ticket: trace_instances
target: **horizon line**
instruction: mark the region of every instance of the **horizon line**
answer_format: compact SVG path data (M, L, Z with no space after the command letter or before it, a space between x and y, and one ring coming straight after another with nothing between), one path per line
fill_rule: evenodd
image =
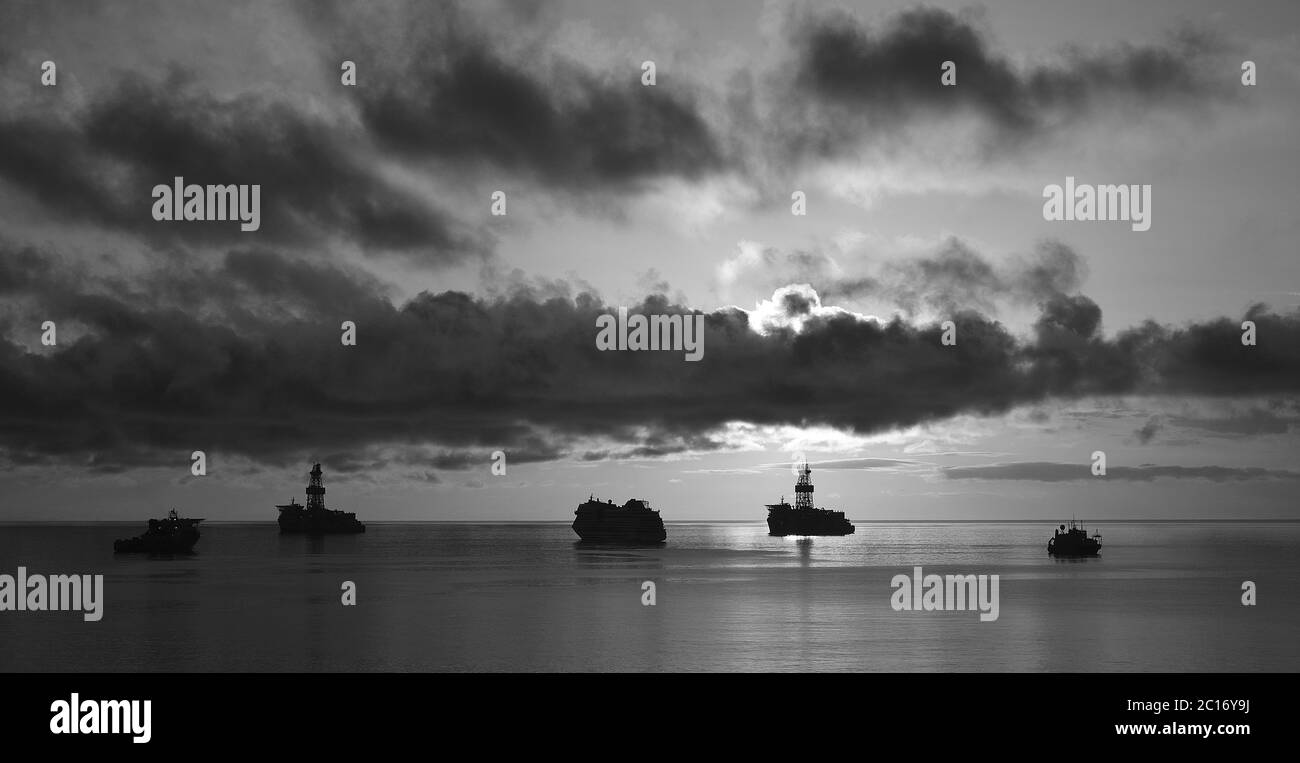
M1190 523L1300 523L1300 517L1290 518L1196 518L1168 519L1148 518L1087 520L1087 523L1129 524ZM389 525L430 524L545 524L570 525L571 520L529 519L489 519L467 520L432 519L398 519L394 520L366 520L362 524ZM960 523L981 524L1043 524L1050 521L1054 525L1066 520L1026 519L1004 519L849 519L853 522L865 524L946 524ZM50 526L137 525L140 521L123 519L103 520L68 519L64 520L0 520L0 526ZM688 519L684 520L664 520L664 524L765 524L765 519ZM200 518L209 525L277 525L276 520L212 520Z

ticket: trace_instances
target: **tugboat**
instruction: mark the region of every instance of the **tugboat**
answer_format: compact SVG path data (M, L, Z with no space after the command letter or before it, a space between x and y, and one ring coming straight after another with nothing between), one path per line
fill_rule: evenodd
M317 463L309 474L310 482L306 489L307 503L305 507L291 498L290 504L276 506L280 513L278 521L281 533L291 533L315 535L364 533L366 526L357 520L355 513L326 509L324 502L325 490L323 486L321 465Z
M145 553L178 554L190 552L200 536L197 526L203 519L180 518L175 509L171 509L165 519L150 519L145 534L127 539L119 539L114 542L114 553Z
M1098 531L1089 537L1082 525L1072 520L1068 528L1065 524L1060 525L1059 529L1054 530L1054 537L1048 540L1047 549L1049 555L1063 557L1094 556L1098 554L1101 548L1102 536Z
M855 526L846 519L844 512L814 507L812 496L814 489L810 478L811 470L805 460L799 470L795 488L797 501L793 507L783 499L780 503L767 505L769 535L776 536L798 535L803 536L840 536L855 533Z
M583 541L614 543L653 544L663 543L666 539L666 531L658 510L651 509L648 502L640 499L630 499L620 507L609 500L603 502L595 500L594 496L578 506L572 528Z

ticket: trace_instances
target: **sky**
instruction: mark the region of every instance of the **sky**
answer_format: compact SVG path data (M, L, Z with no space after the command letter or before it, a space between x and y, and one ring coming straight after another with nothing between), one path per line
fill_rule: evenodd
M138 520L173 507L212 520L269 521L321 461L330 505L372 520L566 520L586 497L647 499L668 520L763 520L765 504L793 494L792 461L811 461L818 503L860 520L1294 518L1300 464L1300 264L1294 184L1300 175L1300 8L1289 2L998 3L616 2L416 3L7 2L0 10L0 521ZM151 188L179 176L198 184L260 184L260 224L154 220ZM1126 222L1044 220L1043 189L1066 181L1151 186L1151 229L1137 232ZM598 351L597 318L618 311L702 317L704 357L691 363L679 352ZM942 62L956 63L956 85L940 84ZM1255 62L1257 85L1242 85L1242 62ZM355 346L339 341L344 320L356 325ZM192 452L204 451L207 474L192 474ZM1256 324L1255 345L1241 343L1244 320ZM56 83L42 85L43 62L55 62ZM491 214L495 191L505 193L506 215ZM355 86L342 83L343 61L355 63ZM1092 474L1094 452L1105 453L1107 474ZM793 193L803 193L807 214L792 215ZM644 61L655 62L655 84L643 84ZM956 345L942 344L944 321L955 327Z

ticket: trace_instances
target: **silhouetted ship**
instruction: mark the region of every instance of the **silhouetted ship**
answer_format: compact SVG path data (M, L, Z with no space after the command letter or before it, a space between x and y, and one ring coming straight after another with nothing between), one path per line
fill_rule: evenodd
M1048 540L1047 548L1049 555L1062 556L1090 556L1097 555L1100 551L1102 538L1100 533L1094 533L1090 538L1081 525L1072 520L1068 529L1064 524L1054 531L1054 537Z
M281 533L295 533L311 535L361 533L365 532L365 526L356 519L356 514L326 509L324 502L325 489L322 484L322 474L321 467L318 462L309 474L310 482L306 489L307 501L306 507L291 499L290 504L277 506L279 513L279 525Z
M812 496L814 489L810 479L811 469L804 461L795 486L796 502L793 507L782 498L781 503L767 505L769 534L775 536L799 535L804 536L830 535L835 536L855 533L855 528L842 512L821 508L814 508Z
M145 534L127 539L119 539L114 542L114 553L185 553L190 551L199 539L200 535L197 526L202 519L181 518L173 508L164 519L150 519Z
M601 502L593 497L578 506L572 528L583 541L618 543L663 543L666 539L666 531L659 512L650 508L648 502L638 499L629 499L621 508L611 501Z

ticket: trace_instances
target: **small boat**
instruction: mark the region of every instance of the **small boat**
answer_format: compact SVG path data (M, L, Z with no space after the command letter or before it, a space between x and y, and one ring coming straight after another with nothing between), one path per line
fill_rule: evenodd
M145 534L131 538L115 540L114 545L114 553L185 553L191 551L200 536L197 526L203 519L180 518L173 508L164 519L150 519Z
M1048 540L1047 549L1049 555L1064 557L1094 556L1098 555L1102 544L1102 535L1098 532L1089 537L1082 525L1072 520L1068 528L1063 523L1054 533L1054 537Z

